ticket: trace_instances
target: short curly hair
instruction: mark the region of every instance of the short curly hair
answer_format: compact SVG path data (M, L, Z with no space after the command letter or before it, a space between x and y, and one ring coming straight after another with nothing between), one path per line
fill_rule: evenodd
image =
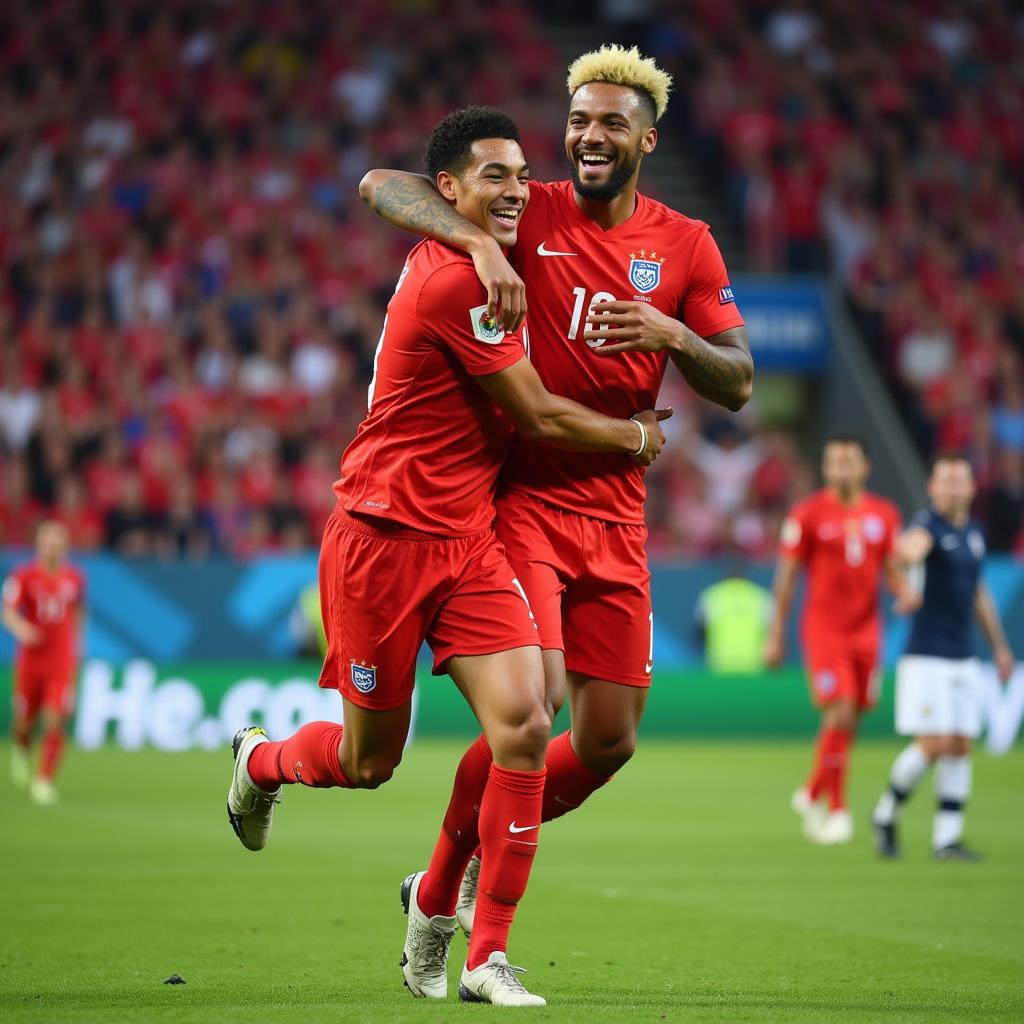
M617 44L605 44L597 50L584 54L575 60L568 69L567 87L571 97L582 86L592 82L601 82L632 88L643 98L650 112L652 123L660 120L668 106L668 98L673 82L672 77L655 63L653 58L644 58L636 46L629 49Z
M459 176L470 162L472 144L478 140L494 138L509 139L518 143L520 139L518 127L509 115L497 108L485 106L469 106L450 113L435 126L428 139L424 155L424 162L428 175L434 180L440 171L446 171Z

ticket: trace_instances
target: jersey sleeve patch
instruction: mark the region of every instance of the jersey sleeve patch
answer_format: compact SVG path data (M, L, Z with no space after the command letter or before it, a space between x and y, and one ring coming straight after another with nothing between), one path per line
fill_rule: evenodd
M783 522L780 533L780 539L783 547L791 549L798 547L802 538L802 528L798 519L793 516L788 516Z
M499 326L495 318L489 315L487 303L470 309L469 313L473 334L480 341L486 344L495 345L500 344L505 335L505 331Z
M16 576L9 576L4 582L2 590L2 599L4 603L12 606L17 605L20 600L21 594L21 584L19 580Z

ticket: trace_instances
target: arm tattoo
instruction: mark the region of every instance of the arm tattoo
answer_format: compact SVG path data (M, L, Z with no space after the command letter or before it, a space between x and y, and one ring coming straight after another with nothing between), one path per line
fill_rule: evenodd
M377 188L371 204L374 211L395 226L414 233L428 236L440 241L448 241L469 223L448 204L427 179L417 176L396 176L384 182Z
M736 411L746 402L753 373L753 365L750 355L743 344L729 344L713 345L691 332L691 339L686 352L672 352L672 360L693 390L706 399Z

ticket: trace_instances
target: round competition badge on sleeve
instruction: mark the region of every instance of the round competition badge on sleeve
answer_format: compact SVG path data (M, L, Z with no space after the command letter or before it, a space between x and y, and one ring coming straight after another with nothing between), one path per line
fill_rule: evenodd
M500 343L506 333L498 324L495 318L488 314L488 308L486 304L472 308L469 312L474 336L479 340L487 344L495 345Z

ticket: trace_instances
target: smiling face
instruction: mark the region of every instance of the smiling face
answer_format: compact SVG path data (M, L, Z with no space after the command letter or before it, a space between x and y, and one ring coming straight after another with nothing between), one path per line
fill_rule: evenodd
M575 191L586 199L611 200L636 181L641 157L653 151L657 140L657 131L653 124L651 104L643 94L632 88L600 82L592 82L580 87L572 97L565 136L565 147Z
M529 170L519 144L511 139L479 139L472 144L469 163L458 173L443 170L437 174L437 186L442 196L453 202L458 213L487 232L503 247L515 246L518 224L529 197L528 184Z

